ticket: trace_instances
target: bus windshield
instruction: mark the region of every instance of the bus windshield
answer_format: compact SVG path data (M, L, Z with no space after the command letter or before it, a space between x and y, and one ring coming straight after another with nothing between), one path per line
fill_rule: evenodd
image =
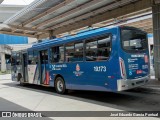
M129 51L134 51L132 52L139 50L146 50L148 47L147 38L147 34L144 32L138 29L134 28L130 28L124 27L125 28L121 28L121 34L122 46L124 50Z

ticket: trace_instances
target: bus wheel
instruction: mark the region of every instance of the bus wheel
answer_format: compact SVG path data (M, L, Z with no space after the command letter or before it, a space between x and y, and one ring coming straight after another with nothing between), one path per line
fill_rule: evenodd
M63 79L64 78L58 77L57 77L55 81L55 86L56 92L60 94L64 94L66 92L66 88L65 83Z

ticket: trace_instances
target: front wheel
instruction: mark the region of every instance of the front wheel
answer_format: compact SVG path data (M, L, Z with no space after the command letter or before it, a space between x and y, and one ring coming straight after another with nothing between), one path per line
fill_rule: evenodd
M64 78L58 77L57 77L55 81L55 86L56 92L60 94L64 94L66 92L66 88L65 83L63 79Z

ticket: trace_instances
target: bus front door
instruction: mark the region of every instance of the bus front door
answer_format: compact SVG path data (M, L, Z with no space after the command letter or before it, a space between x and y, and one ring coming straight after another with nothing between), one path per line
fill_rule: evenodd
M27 53L23 53L22 58L22 70L23 74L24 82L27 82L28 81L28 77L27 64Z
M39 63L40 61L40 84L44 84L47 85L48 84L47 79L47 73L48 59L48 50L42 50L44 51L40 51L40 58Z

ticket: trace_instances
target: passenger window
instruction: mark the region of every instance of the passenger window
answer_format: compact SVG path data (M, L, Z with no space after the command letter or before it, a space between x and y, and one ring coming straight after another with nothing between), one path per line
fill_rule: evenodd
M66 44L66 48L65 46L66 50L66 55L65 53L66 58L66 62L72 62L83 61L83 41L79 42Z
M34 55L33 58L34 56L33 60L34 58L33 64L38 64L38 52L36 51L34 51Z
M17 53L13 52L11 58L11 66L17 65L16 64L16 54Z
M98 38L86 40L85 45L86 43L86 53L85 51L86 57L86 61L98 61L107 60L109 57L111 50L111 35L107 35L102 37L96 37Z
M28 65L30 65L34 64L33 51L29 51L31 52L28 52Z
M21 58L20 53L17 53L16 56L16 65L21 65Z
M16 59L13 55L11 58L11 66L12 66L16 65L15 61L16 63Z
M91 40L87 40L86 43L86 61L96 61L97 55L97 40L95 39L89 39Z
M58 46L51 48L52 50L50 51L52 51L51 55L52 53L52 57L51 62L54 63L58 63L56 62L62 63L64 60L64 46Z
M66 62L73 62L74 60L73 61L74 57L74 43L68 43L70 44L66 44L65 48L66 50L65 54L66 58Z
M98 39L98 47L97 60L107 60L109 57L111 50L111 36L109 35Z
M75 50L74 57L74 61L83 61L83 42L78 42L80 43L75 43Z

